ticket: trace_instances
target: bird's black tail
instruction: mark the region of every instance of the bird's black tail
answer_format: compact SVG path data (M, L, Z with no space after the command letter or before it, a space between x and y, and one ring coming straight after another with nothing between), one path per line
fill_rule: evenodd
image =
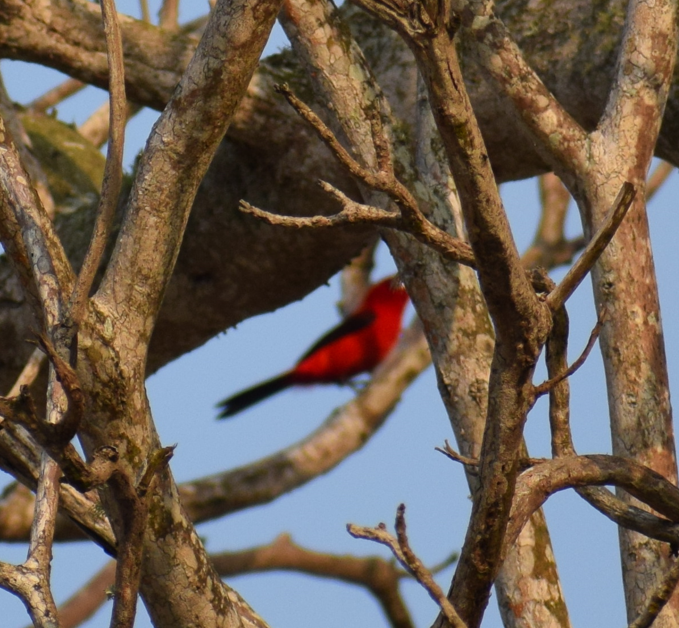
M290 386L294 383L292 373L285 373L281 375L266 381L247 389L219 402L216 406L221 410L217 417L218 419L222 419L230 417L255 404L281 391Z

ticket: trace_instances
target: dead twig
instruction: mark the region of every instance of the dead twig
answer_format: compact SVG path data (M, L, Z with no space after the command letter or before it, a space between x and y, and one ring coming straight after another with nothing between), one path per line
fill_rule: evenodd
M379 169L375 172L359 164L340 143L335 135L311 109L294 95L287 85L277 85L276 90L283 95L302 118L307 121L350 174L368 186L387 195L398 207L400 212L390 211L354 202L341 192L326 182L320 182L322 188L337 199L343 205L343 211L335 216L303 218L283 217L259 210L241 201L241 209L273 224L291 227L327 227L350 223L373 224L400 230L409 233L425 244L452 260L469 266L476 267L471 247L464 241L451 235L429 222L419 209L417 202L405 186L398 181L394 174L391 155L381 124L378 111L366 111L370 123Z
M554 387L565 379L571 376L584 364L599 336L606 317L605 309L600 315L591 333L587 343L583 351L576 361L560 374L553 377L534 387L534 393L537 398L551 391Z
M445 455L452 460L460 463L464 465L467 471L473 474L478 474L478 469L479 461L476 459L467 457L460 454L453 449L448 440L445 440L445 448L435 447L435 450Z
M374 528L363 527L352 524L347 525L348 532L355 538L360 538L377 542L389 547L394 555L407 571L411 573L424 588L438 605L449 623L455 628L466 628L465 622L460 618L455 609L433 578L431 574L415 554L410 547L406 532L405 514L405 505L401 504L397 510L395 526L397 536L395 537L388 533L383 523Z
M40 348L36 348L31 355L25 365L22 371L7 395L8 397L12 397L18 395L22 386L30 386L35 380L46 355Z
M651 200L674 170L674 166L665 161L661 161L648 178L646 186L646 199L647 201Z
M164 29L175 31L179 28L178 22L179 14L179 0L163 0L162 4L159 11L159 26Z
M236 552L226 552L210 556L215 568L222 578L242 574L278 570L290 570L322 577L336 579L366 588L378 600L386 615L392 628L413 628L414 625L399 591L399 581L404 574L393 561L388 561L376 556L358 557L323 553L309 550L294 543L288 534L281 534L270 544Z
M557 288L548 295L546 302L552 312L560 308L568 299L594 265L610 242L630 207L636 195L636 190L630 182L624 182L615 200L612 208L597 231L593 236L582 254L568 272Z

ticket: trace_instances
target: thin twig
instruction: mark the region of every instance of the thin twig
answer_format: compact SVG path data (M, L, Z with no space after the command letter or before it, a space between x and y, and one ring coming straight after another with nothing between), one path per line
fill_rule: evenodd
M460 454L453 449L448 440L445 440L445 448L435 447L435 450L445 455L450 459L456 462L463 464L467 470L472 473L477 474L479 463L478 459L470 458Z
M178 21L179 12L178 8L179 0L164 0L159 11L159 26L164 29L175 31L179 28Z
M605 309L600 315L591 333L586 346L577 360L562 373L545 381L537 386L533 387L536 398L548 393L551 389L565 379L573 375L585 362L598 338L606 317Z
M351 175L360 179L373 188L383 191L384 180L379 178L372 172L360 165L341 144L332 131L311 109L293 93L287 84L279 84L274 86L274 90L284 96L288 102L295 110L313 129L344 167L348 170Z
M395 176L389 148L385 138L378 111L369 111L372 136L379 164L386 169L375 172L360 165L340 143L336 136L310 108L293 94L287 85L278 85L274 88L284 96L301 117L308 122L349 173L374 190L385 193L399 208L401 214L375 208L366 214L351 212L355 222L367 222L400 230L409 233L425 244L452 260L476 268L476 263L470 246L462 240L454 237L429 222L420 210L416 200L405 186ZM343 193L327 183L321 181L321 187L341 202L345 210L366 207L348 199ZM332 222L306 222L314 218L289 221L287 226L332 226ZM383 218L378 216L386 216L388 224L382 222ZM338 225L346 220L342 219Z
M106 41L109 70L110 115L108 151L97 217L92 237L78 278L71 297L69 313L72 322L77 325L83 316L84 310L95 276L103 255L113 221L122 183L122 165L124 142L124 133L127 109L122 42L121 33L114 0L103 0L101 4Z
M95 111L78 127L78 131L82 137L98 148L100 148L109 140L110 128L110 103L107 101ZM128 121L141 110L141 106L129 102L126 107L125 119Z
M389 547L394 555L406 570L410 572L425 589L437 604L450 624L455 628L466 628L465 622L460 618L455 609L442 590L435 581L429 571L415 554L410 547L406 533L406 527L404 514L406 505L402 504L397 509L395 528L397 532L397 538L388 533L383 523L374 528L370 528L348 524L347 529L351 536L377 542Z
M239 207L242 211L263 220L269 224L291 228L329 228L350 224L368 224L395 229L409 233L449 259L476 269L476 262L471 247L461 239L453 237L426 220L423 221L423 231L415 232L405 225L403 219L399 214L372 206L359 203L350 199L339 190L328 183L321 181L320 186L342 203L343 209L337 214L330 216L297 217L283 216L257 208L242 200Z
M553 312L564 304L594 265L613 237L631 205L636 195L636 190L631 183L625 182L621 187L612 208L596 233L592 238L580 257L571 268L557 288L548 295L546 302Z
M139 0L140 2L141 18L143 22L150 23L151 21L150 14L148 4L148 0Z

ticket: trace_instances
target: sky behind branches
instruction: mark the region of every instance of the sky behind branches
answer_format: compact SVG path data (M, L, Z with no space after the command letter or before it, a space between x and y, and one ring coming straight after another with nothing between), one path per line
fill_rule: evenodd
M279 533L288 532L302 546L326 552L389 555L384 547L353 539L346 533L345 524L375 525L382 520L392 527L397 505L404 501L411 545L427 565L437 564L462 546L471 504L462 468L433 450L452 435L431 367L414 383L384 427L360 451L324 477L271 503L198 527L210 551L236 550L271 542ZM179 443L171 466L179 483L249 463L303 438L354 393L349 388L327 387L287 391L229 421L216 422L214 404L225 396L289 368L314 340L338 321L339 284L336 278L305 299L273 313L250 319L151 376L147 385L156 424L164 444ZM545 509L573 625L618 626L626 624L615 526L569 491L551 497ZM274 628L338 628L387 625L376 602L362 589L287 572L238 577L229 581ZM677 325L666 324L679 309L679 300L674 283L677 274L675 208L679 187L676 172L650 205L649 211L665 329L672 392L677 391ZM603 369L597 346L584 366L572 378L572 429L578 453L611 453ZM55 595L60 603L78 589L108 559L89 542L55 546L53 574ZM519 249L524 251L532 239L539 212L536 180L502 185L502 193ZM5 61L0 65L10 97L23 105L66 78L59 73L29 64ZM571 362L581 352L596 321L590 282L585 281L567 304L571 320ZM532 456L550 456L547 401L543 396L529 416L525 434ZM107 98L104 91L90 87L57 107L60 120L81 124ZM438 611L426 593L414 582L405 582L403 592L417 626L429 626ZM146 109L128 124L125 161L129 170L158 113ZM8 593L0 592L3 628L19 628L29 622L22 604ZM22 546L0 544L0 561L23 562L27 550ZM375 278L393 273L394 266L384 245L380 247ZM83 626L94 628L108 626L111 608L109 603ZM581 232L576 208L571 208L566 235L573 237ZM494 598L483 624L492 628L501 626ZM278 26L264 54L275 52L286 42ZM438 581L445 590L450 584L452 567L439 574ZM119 2L120 11L138 16L136 4ZM187 2L197 13L181 15L182 21L195 17L205 6ZM142 608L137 628L151 626ZM545 378L542 366L535 381ZM11 480L0 476L0 487ZM552 273L557 281L564 272ZM152 15L158 4L151 2Z

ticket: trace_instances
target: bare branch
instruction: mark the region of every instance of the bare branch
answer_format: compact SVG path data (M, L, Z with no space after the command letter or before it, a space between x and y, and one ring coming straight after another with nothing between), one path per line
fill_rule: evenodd
M38 374L46 356L45 352L38 348L36 348L31 355L24 368L9 392L7 396L12 397L17 396L20 392L22 386L30 386L34 381Z
M17 595L22 601L26 607L33 623L34 628L59 628L56 608L49 587L49 579L45 579L45 574L31 566L25 564L17 566L13 566L6 563L0 563L0 587Z
M345 224L372 224L385 227L396 228L402 224L399 215L390 211L362 204L351 200L342 193L325 182L321 182L322 187L327 191L332 190L335 197L342 200L344 207L341 213L331 216L323 216L301 217L283 216L257 208L242 200L240 204L241 211L259 218L272 225L294 228L328 228Z
M151 22L150 14L148 6L148 0L139 0L140 4L142 21L149 23Z
M118 457L116 449L112 447L102 447L95 451L93 462L89 465L85 464L76 449L70 442L72 429L78 419L74 420L69 418L59 423L43 421L37 417L36 410L27 388L23 386L19 396L11 398L0 397L0 413L10 422L16 423L25 428L59 466L66 476L66 481L83 492L90 490L106 481L111 473L111 463L117 463Z
M136 487L127 472L118 466L109 479L108 484L115 496L121 517L118 539L118 545L114 600L111 624L112 628L132 628L135 620L138 592L141 581L144 535L146 530L149 508L148 489L155 475L166 469L175 447L166 447L153 452L148 461L147 468Z
M626 503L607 489L602 487L586 487L575 489L581 497L602 514L618 525L646 536L669 544L674 547L679 547L679 524Z
M367 207L350 200L342 192L323 182L320 186L343 204L345 210L338 215L337 223L328 218L313 222L318 217L303 219L292 219L285 223L279 222L288 226L332 226L349 222L356 222L394 228L411 234L419 240L453 261L476 267L471 248L463 241L451 236L431 223L425 218L412 194L395 177L388 144L377 113L371 108L368 112L373 142L375 147L380 169L374 171L358 163L339 142L332 131L327 127L313 111L293 94L287 85L278 85L277 89L295 109L314 129L349 173L366 185L379 192L385 193L400 208L400 217L393 212L372 208L366 212ZM356 211L358 207L363 208L361 212ZM351 215L350 221L345 219Z
M663 476L631 459L618 456L597 455L567 456L541 462L525 471L518 477L510 522L503 544L503 553L511 547L531 513L542 505L550 495L563 489L610 484L620 487L664 516L671 521L679 521L679 489L668 481Z
M654 3L651 7L642 1L635 0L627 5L627 16L618 58L615 75L605 112L598 126L607 144L620 155L628 154L643 169L639 174L645 179L656 141L675 63L677 47L677 6L670 0ZM614 137L618 139L610 141Z
M513 101L516 110L526 125L540 141L539 150L554 167L558 175L583 168L586 162L586 135L583 129L565 110L526 61L503 23L491 10L493 4L469 3L470 11L460 12L462 25L472 33L478 44L476 50L485 70L490 74L500 87L503 93ZM557 135L561 141L555 143L549 140ZM478 9L482 7L487 10L483 16Z
M247 573L277 570L291 570L327 578L338 579L348 583L364 587L373 594L382 607L392 628L412 628L413 624L399 591L399 582L402 575L393 562L388 562L379 557L356 557L344 555L340 556L312 551L295 544L287 534L282 534L268 545L237 552L226 552L210 556L213 563L222 578Z
M103 105L98 108L83 124L78 127L78 133L95 146L100 148L109 140L110 130L110 104L107 100ZM141 107L128 102L126 106L125 120L128 121L141 110Z
M269 224L293 228L329 228L347 224L372 224L377 226L395 229L408 233L440 253L450 260L475 268L477 264L470 246L462 240L451 236L422 217L416 227L408 223L397 213L353 201L336 188L325 182L319 182L322 188L343 204L343 209L340 213L330 216L297 217L283 216L259 209L244 201L240 203L241 210L265 221Z
M522 255L522 264L527 268L543 267L549 269L571 262L576 253L584 247L585 243L582 237L567 241L564 234L565 221L571 196L559 178L554 173L548 173L539 177L539 184L541 207L541 218L532 243Z
M172 31L178 30L179 26L178 22L179 12L179 0L163 0L159 13L159 25L163 28Z
M478 474L478 469L479 461L476 459L463 456L457 452L452 448L447 439L445 442L445 448L435 447L435 450L442 453L455 462L459 462L465 466L468 472L475 474Z
M380 524L375 528L369 528L348 524L346 529L353 537L374 541L387 546L399 561L417 580L425 589L433 600L438 604L447 620L455 628L466 628L466 624L461 619L453 606L433 578L431 574L411 549L407 538L404 514L405 507L402 503L397 510L396 523L397 538L387 532L385 524Z
M551 310L555 311L565 303L594 265L615 234L631 206L636 194L634 186L627 181L621 188L611 210L577 261L568 272L557 288L548 295L546 301Z
M247 87L280 7L280 0L258 0L254 2L221 2L212 14L204 35L170 102L156 124L138 167L119 241L95 298L105 310L113 294L118 307L125 310L128 338L137 338L137 342L146 342L149 321L155 321L168 282L171 276L195 193ZM136 282L122 282L121 277L136 274ZM145 271L140 276L137 271L143 267Z
M633 506L627 504L603 487L589 486L575 489L578 494L601 513L622 527L634 530L649 537L676 545L679 541L679 525ZM568 379L563 379L550 388L550 400L549 413L552 436L552 452L554 457L571 456L576 454L573 444L570 427L570 391ZM555 379L559 373L564 373L568 368L567 360L568 318L564 307L554 315L554 325L546 347L546 361L548 373L551 379Z
M550 391L559 383L572 375L584 364L599 336L602 327L605 322L606 314L605 310L600 313L596 324L593 329L586 345L583 351L576 361L563 372L555 376L536 386L534 390L536 397L542 396Z
M108 146L106 164L95 226L81 270L72 294L69 306L69 315L73 324L78 325L84 314L84 309L110 233L122 183L122 165L127 104L125 93L125 79L121 33L114 0L102 0L101 7L106 40L109 69L110 118Z
M69 263L49 217L45 212L25 170L16 147L3 121L0 121L0 182L3 192L0 207L0 236L5 252L9 257L26 291L32 298L34 311L38 319L44 321L49 328L60 321L58 301L60 295L70 293L73 277ZM32 254L27 253L29 241Z

